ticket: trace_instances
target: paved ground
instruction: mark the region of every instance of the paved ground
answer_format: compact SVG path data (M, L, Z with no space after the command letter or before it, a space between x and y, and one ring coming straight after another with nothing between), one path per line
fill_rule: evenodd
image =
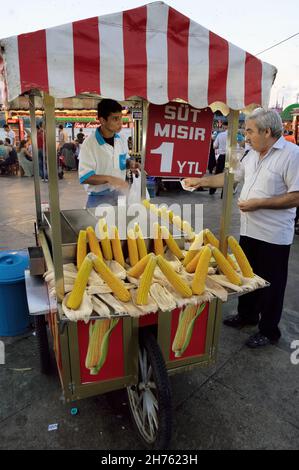
M232 330L226 327L222 328L216 366L170 377L173 395L173 435L171 443L171 449L299 449L299 365L292 365L290 359L292 340L299 340L299 298L298 294L299 276L299 236L292 247L288 282L283 317L281 324L283 336L279 344L260 351L252 351L244 346L244 341L254 329ZM55 372L47 377L40 374L35 335L31 332L21 337L4 339L6 346L6 364L0 367L0 449L143 449L134 433L125 397L119 394L113 396L105 395L91 398L75 403L79 410L78 415L72 416L69 411L73 405L65 405L62 400L59 380ZM0 249L21 249L34 244L33 227L35 216L33 183L31 179L15 177L0 177ZM165 193L159 200L167 202L204 202L204 224L217 233L221 214L221 201L218 193L212 197L206 192L198 192L194 195L177 190ZM83 207L86 199L83 189L78 185L76 173L67 173L64 180L59 182L62 209ZM238 210L234 205L231 232L237 236L239 228ZM233 310L236 306L235 301L225 304L224 314ZM42 201L47 201L47 184L42 183ZM48 426L51 422L60 424L57 431L48 432Z

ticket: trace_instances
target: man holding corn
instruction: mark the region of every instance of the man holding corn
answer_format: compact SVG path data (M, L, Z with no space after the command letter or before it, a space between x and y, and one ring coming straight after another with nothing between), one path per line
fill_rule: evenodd
M98 105L98 118L101 125L89 137L85 139L80 150L79 165L79 182L84 185L88 195L87 207L95 207L102 203L117 205L118 194L126 193L128 186L126 179L126 172L127 168L135 170L139 166L135 162L129 159L127 143L126 139L119 134L122 128L122 106L116 101L109 99L103 99Z
M235 182L244 181L238 204L241 214L240 244L244 251L255 273L271 283L270 287L263 290L254 291L239 298L237 315L232 315L223 321L225 325L238 328L248 325L259 325L259 332L251 336L246 343L248 347L257 348L276 343L281 335L278 325L280 321L287 278L289 253L294 234L294 221L296 208L299 204L299 148L282 137L283 127L281 119L277 112L258 108L247 117L245 128L247 142L252 148L240 164L240 168L235 173ZM217 175L200 178L188 178L184 181L187 187L224 187L224 173Z

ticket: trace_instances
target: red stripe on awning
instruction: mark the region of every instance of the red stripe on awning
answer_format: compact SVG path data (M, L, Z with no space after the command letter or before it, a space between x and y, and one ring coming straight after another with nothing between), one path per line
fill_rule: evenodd
M99 35L98 18L96 17L90 19L73 22L73 34L74 56L74 74L76 94L83 92L87 92L100 94L100 56Z
M258 104L262 104L262 62L258 59L252 55L246 52L245 69L245 106L253 103Z
M216 101L220 101L226 103L226 90L228 69L229 53L229 47L228 42L212 32L209 32L209 38L210 42L209 51L209 74L208 97L208 104L212 103Z
M147 6L142 7L123 12L123 33L124 55L124 89L125 99L135 95L147 98L147 65L146 42Z
M49 88L48 81L47 61L46 38L46 30L41 30L33 33L22 34L18 36L18 42L19 62L20 72L21 94L33 88L37 88L48 93Z
M168 47L168 94L169 100L176 98L181 98L188 102L188 55L189 33L190 20L185 16L177 12L177 11L169 7L168 24L168 33L167 37Z

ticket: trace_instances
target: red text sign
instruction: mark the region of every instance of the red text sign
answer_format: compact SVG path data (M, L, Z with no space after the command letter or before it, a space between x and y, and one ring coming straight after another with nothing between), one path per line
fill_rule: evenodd
M149 105L149 112L145 164L145 169L148 174L152 176L175 177L199 177L204 175L206 171L209 153L213 120L213 114L209 107L201 110L193 108L187 104L177 103L169 103L165 105Z

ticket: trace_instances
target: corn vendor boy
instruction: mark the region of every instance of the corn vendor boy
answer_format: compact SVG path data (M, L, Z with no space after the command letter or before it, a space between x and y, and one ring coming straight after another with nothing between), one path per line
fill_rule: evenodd
M273 110L266 111L259 107L247 117L245 126L246 140L252 148L242 161L239 169L234 173L235 181L244 181L238 204L241 214L240 244L248 258L254 272L270 282L270 287L244 295L239 298L237 315L232 315L223 321L225 325L237 328L247 325L259 325L259 332L249 337L246 343L248 347L255 348L262 347L278 341L281 335L278 326L282 312L284 295L287 279L289 253L294 234L294 221L296 208L299 204L299 148L282 137L283 126L280 116ZM224 173L204 178L186 178L185 185L191 187L223 187L224 183Z
M103 99L98 105L98 118L101 125L87 138L84 141L81 148L79 158L79 178L80 184L84 184L86 190L88 194L87 207L95 207L102 203L116 205L117 201L118 195L126 193L128 189L128 184L126 180L126 171L128 168L134 170L139 169L139 164L134 161L129 159L127 141L120 133L122 126L122 107L118 102L110 99Z

